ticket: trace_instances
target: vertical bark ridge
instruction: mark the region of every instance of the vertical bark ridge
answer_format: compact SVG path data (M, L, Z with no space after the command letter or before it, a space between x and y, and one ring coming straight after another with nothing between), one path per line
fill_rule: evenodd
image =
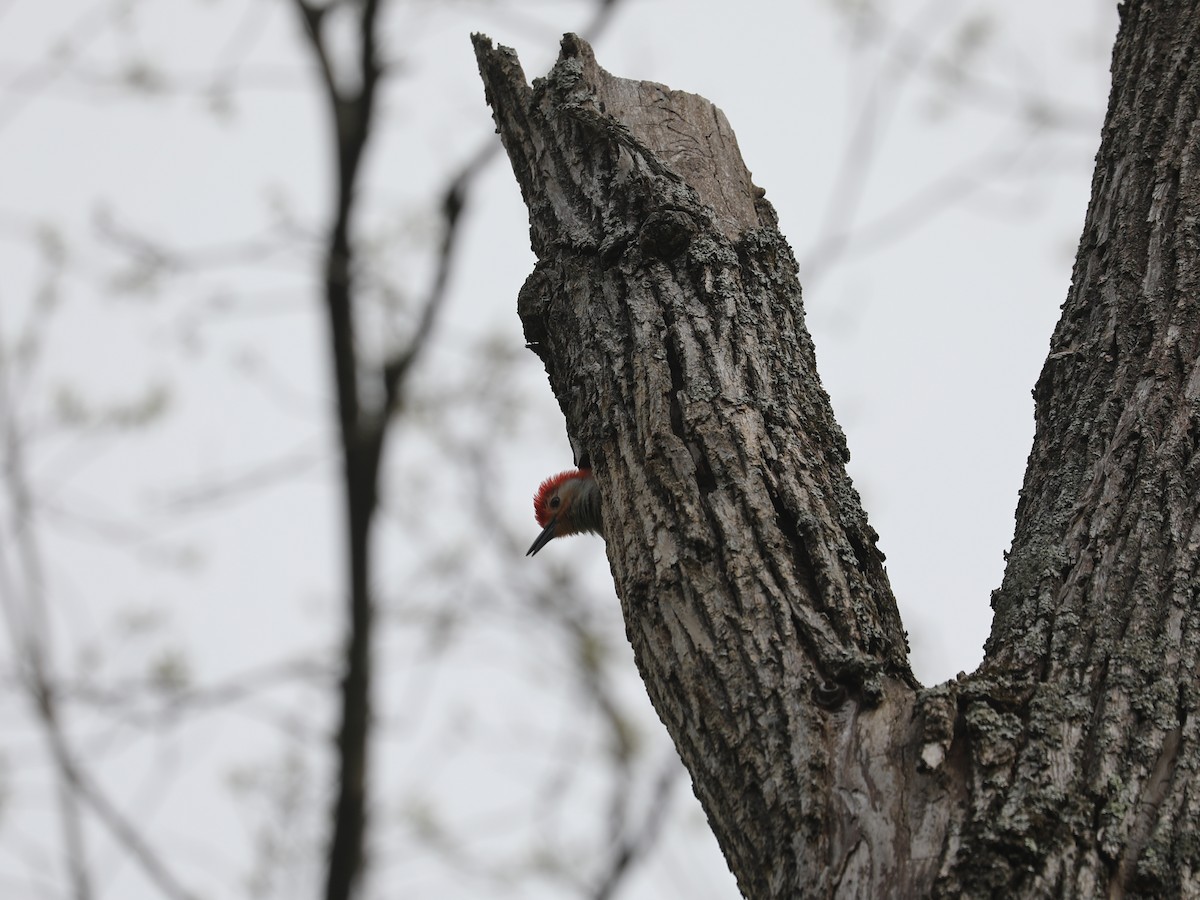
M946 896L981 896L1002 886L1016 896L1194 896L1200 851L1190 787L1200 756L1195 737L1195 688L1200 640L1197 521L1200 515L1198 351L1200 347L1198 118L1200 111L1200 10L1195 3L1126 2L1113 60L1114 83L1073 282L1035 391L1037 425L1004 583L992 598L996 616L981 674L963 687L963 705L975 756L966 758L974 799L963 824L964 844L940 885ZM1011 751L996 759L997 730L1020 728ZM1012 701L997 710L1000 693Z

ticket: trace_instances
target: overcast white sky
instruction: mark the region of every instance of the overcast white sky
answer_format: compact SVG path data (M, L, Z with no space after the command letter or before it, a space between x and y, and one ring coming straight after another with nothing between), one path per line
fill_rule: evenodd
M336 635L340 554L322 322L313 287L316 247L331 194L327 126L291 6L279 0L7 1L0 11L0 350L10 353L28 327L45 339L37 368L12 376L39 513L58 663L68 673L106 684L174 666L195 683L217 681L328 647ZM1111 3L897 2L624 0L595 50L605 69L704 95L723 108L797 255L821 374L849 440L853 475L884 550L921 679L932 684L980 662L1032 433L1032 390L1069 280L1108 89L1108 56L1117 21ZM427 214L438 186L492 132L467 35L476 30L517 49L531 79L553 63L559 35L588 21L587 3L526 0L509 4L394 2L386 19L387 50L402 74L385 94L363 194L379 267L402 300L420 291L428 272ZM241 896L255 841L253 802L230 800L229 772L279 759L279 734L297 729L296 704L326 711L320 692L305 692L158 733L85 715L80 727L104 784L178 864L184 882L213 896ZM515 297L532 264L525 213L505 159L497 158L474 195L442 334L420 373L428 395L480 364L480 340L518 355L504 382L525 404L491 447L496 505L534 537L528 497L540 479L572 463L560 417L536 357L523 353ZM520 750L502 763L512 798L472 805L497 780L494 756L469 750L445 759L443 712L460 710L479 734L501 721L515 736L570 698L537 695L507 667L541 652L531 631L468 641L470 663L429 677L389 668L379 708L398 733L378 768L388 790L426 781L429 804L467 810L447 817L521 842L539 829L518 818L530 762ZM389 473L394 505L381 544L381 591L398 596L428 582L432 553L484 585L503 565L469 554L477 522L439 486L460 477L433 438L418 436L395 447ZM56 866L58 840L41 737L10 690L0 707L0 895L65 896ZM736 895L685 787L678 792L681 827L625 897ZM383 863L380 884L415 897L480 897L480 884L408 849ZM135 405L161 392L169 414L137 435L64 429L64 411ZM557 541L527 565L585 567L602 603L616 604L599 540ZM124 856L99 836L93 847L105 897L157 897ZM140 286L136 237L141 235L186 253L171 278ZM948 84L935 65L970 47L970 81ZM38 299L58 246L66 261L51 306ZM309 753L301 779L317 797L326 773ZM464 422L428 428L478 430L495 424L464 407ZM218 495L216 488L241 477L270 489ZM246 240L270 243L268 254L238 259ZM392 660L423 645L398 638ZM630 661L629 701L642 703ZM293 477L273 483L281 459ZM537 896L563 896L551 880Z

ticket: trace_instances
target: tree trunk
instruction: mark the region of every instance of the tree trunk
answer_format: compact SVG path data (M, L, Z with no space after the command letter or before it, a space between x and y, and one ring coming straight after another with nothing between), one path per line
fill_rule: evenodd
M872 531L844 468L848 451L818 378L793 259L761 190L753 186L725 116L703 98L607 74L584 42L568 34L554 70L529 88L513 52L474 37L486 92L527 205L537 262L518 303L529 342L545 363L580 465L590 465L600 486L609 559L636 659L651 699L671 734L742 892L748 897L1198 896L1193 675L1199 645L1200 447L1197 178L1200 16L1194 5L1127 4L1114 58L1114 89L1073 287L1036 392L1038 425L1005 582L993 599L997 618L980 672L956 682L922 690L909 671L905 636Z

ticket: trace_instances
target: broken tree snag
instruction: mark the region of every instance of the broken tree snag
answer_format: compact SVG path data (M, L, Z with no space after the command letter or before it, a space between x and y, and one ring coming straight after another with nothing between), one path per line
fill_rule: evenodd
M907 884L927 878L936 858L910 860L910 846L936 839L937 829L902 801L918 780L916 758L897 748L913 738L914 697L905 636L872 530L844 467L849 453L818 377L793 256L761 191L753 185L725 115L702 97L612 76L599 67L588 44L568 34L554 69L529 86L513 52L473 37L487 98L529 211L532 245L538 260L518 299L527 338L545 364L579 462L589 462L601 487L608 556L638 665L650 696L679 750L731 867L747 897L825 896L842 885L882 897L898 885L897 855Z

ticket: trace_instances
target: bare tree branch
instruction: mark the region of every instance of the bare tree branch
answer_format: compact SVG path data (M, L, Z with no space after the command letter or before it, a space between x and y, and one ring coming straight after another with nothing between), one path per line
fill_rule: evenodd
M58 778L65 854L76 897L84 900L92 895L78 802L83 801L138 863L146 875L166 896L180 900L192 897L135 828L76 761L63 724L58 699L52 687L52 643L45 600L44 568L36 537L32 499L25 470L22 441L14 416L6 360L0 353L0 410L6 411L2 418L4 483L12 513L11 531L22 573L22 585L19 589L8 567L6 554L0 551L0 586L3 592L3 605L20 670L20 677L54 758ZM19 605L18 591L24 595L24 613Z
M649 806L640 827L616 843L604 877L600 880L591 896L593 900L611 900L634 864L650 852L661 832L674 788L682 778L685 770L673 750L661 766Z
M324 286L338 403L349 564L349 626L341 700L341 722L337 733L338 781L328 859L327 900L349 900L361 873L365 827L370 710L373 600L370 591L370 538L377 501L378 468L387 428L386 414L363 414L358 381L358 360L354 334L353 289L354 252L349 233L361 161L368 140L381 68L377 55L376 35L380 4L377 0L363 0L359 22L358 90L339 87L323 29L327 7L319 7L305 0L295 0L313 52L320 64L326 97L333 117L337 151L337 195L326 255Z
M176 878L138 830L121 812L78 763L71 752L64 735L53 714L54 702L51 692L47 692L40 697L43 704L43 720L47 722L47 729L57 766L76 795L83 799L116 839L138 863L146 875L162 893L173 900L196 900L197 896L186 889Z
M83 704L95 709L124 710L126 720L138 725L152 727L175 721L187 712L225 709L270 691L298 684L309 684L323 689L336 681L330 667L318 659L324 658L324 649L291 659L254 668L212 684L166 691L159 685L147 679L110 686L98 685L92 681L60 685L55 691L62 701Z

